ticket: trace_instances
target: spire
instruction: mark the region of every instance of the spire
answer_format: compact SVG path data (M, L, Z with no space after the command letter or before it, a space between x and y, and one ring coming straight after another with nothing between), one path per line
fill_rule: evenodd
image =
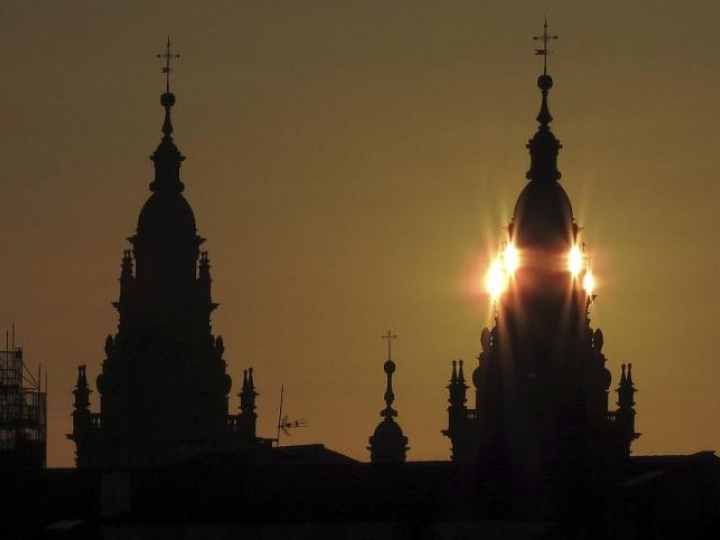
M91 429L91 422L90 402L89 398L91 391L88 386L86 375L86 366L82 365L78 367L78 375L75 389L73 390L74 400L74 411L72 412L73 424L73 432L67 436L71 439L80 438Z
M253 378L253 369L250 368L243 371L243 381L242 388L239 394L240 400L240 413L238 416L238 433L241 439L248 442L256 440L256 422L257 418L256 407L256 398L258 394L255 390Z
M618 407L615 413L617 425L622 437L624 455L629 457L631 442L635 439L639 438L640 434L635 431L635 420L636 412L634 408L635 404L634 395L637 391L634 385L632 375L632 364L628 363L627 366L622 363L622 371L620 381L617 389L618 399L617 403Z
M212 280L210 272L210 263L207 251L202 251L200 255L198 279L198 285L201 293L206 301L211 301L211 288Z
M463 361L462 358L459 362L458 380L458 384L463 385L465 384L465 379L463 369Z
M542 98L539 112L536 118L539 124L538 130L534 136L527 145L531 155L531 167L526 176L528 180L545 181L559 180L561 176L556 165L558 151L563 146L551 132L549 125L553 119L548 106L548 94L553 85L553 78L547 74L547 58L552 52L548 47L548 42L559 38L556 36L552 36L548 34L547 20L544 21L543 35L532 38L536 40L542 40L542 47L535 50L535 55L543 56L543 74L539 76L537 84L541 91Z
M253 378L253 368L249 368L249 370L243 370L243 383L241 391L239 395L240 399L240 404L241 414L254 414L255 408L256 410L255 399L258 395L255 389Z
M165 110L164 121L162 127L163 138L151 158L155 165L156 174L154 181L150 185L151 191L182 192L185 187L179 178L180 165L185 158L179 151L173 141L172 134L174 130L171 119L171 110L175 103L176 99L174 94L170 92L170 83L171 61L180 57L178 54L172 54L170 39L168 36L165 52L156 56L164 60L164 65L161 70L166 80L166 91L161 95L160 102Z
M120 281L125 283L132 280L133 274L133 261L132 257L131 250L124 250L123 255L121 266L121 272Z
M397 338L389 329L387 333L381 337L388 340L388 358L383 366L386 377L386 390L384 396L386 407L379 413L383 419L376 428L373 435L369 438L371 457L372 463L404 463L406 455L408 438L404 436L401 428L394 420L398 413L392 407L395 398L392 386L392 379L396 366L391 357L391 340Z
M85 410L89 408L89 396L91 392L88 386L86 375L86 365L82 365L78 367L78 375L75 389L72 391L75 397L74 404L74 408L78 410Z
M171 53L171 45L170 38L168 35L166 47L166 51L162 54L158 54L157 57L165 60L165 65L161 71L166 77L166 91L161 97L161 103L166 109L165 119L162 130L166 138L170 138L173 131L170 115L170 110L175 102L175 96L170 91L170 84L171 60L180 58L180 55Z
M618 396L618 401L617 403L619 407L618 411L628 413L632 411L634 415L633 408L635 404L634 399L634 395L637 391L634 386L632 375L632 364L622 364L622 369L621 376L617 390Z
M386 404L386 408L379 414L386 418L390 418L397 416L397 412L392 408L392 404L394 401L394 395L392 387L392 377L396 367L395 363L391 360L391 344L392 340L398 338L389 329L386 334L382 336L382 339L386 339L388 343L388 358L384 365L384 369L387 379L386 391L384 397Z
M456 361L452 360L452 374L448 388L449 392L449 401L451 408L465 408L466 400L466 392L468 387L465 383L465 378L463 368L463 360Z

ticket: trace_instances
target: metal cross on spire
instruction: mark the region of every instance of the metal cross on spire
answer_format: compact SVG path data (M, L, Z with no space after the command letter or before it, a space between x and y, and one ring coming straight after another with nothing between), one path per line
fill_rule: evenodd
M535 49L535 55L539 55L544 57L544 67L543 74L547 76L547 56L553 53L548 48L548 42L552 40L557 40L559 36L555 35L548 35L548 29L547 18L544 22L543 33L541 36L534 36L532 40L542 40L542 48Z
M387 334L382 335L381 337L382 339L386 339L388 343L388 360L392 359L391 358L391 343L393 339L397 339L397 335L393 334L391 330L389 329L388 328Z
M161 72L166 75L166 92L169 93L170 91L170 84L171 60L180 58L180 54L172 54L171 50L171 46L170 37L168 36L166 47L166 51L162 54L157 54L156 57L165 60L165 66L163 66Z

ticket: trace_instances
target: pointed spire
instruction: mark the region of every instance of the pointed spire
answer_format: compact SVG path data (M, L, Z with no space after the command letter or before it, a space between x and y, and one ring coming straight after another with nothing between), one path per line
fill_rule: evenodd
M181 56L171 53L171 44L168 36L166 52L156 55L166 62L161 71L166 77L166 91L161 95L160 102L165 109L164 121L162 127L163 139L151 158L155 165L156 172L154 181L150 185L151 192L161 191L181 193L184 189L184 185L179 179L179 170L182 162L185 158L179 151L173 141L172 134L174 130L171 119L171 110L175 103L176 99L174 94L170 92L170 83L171 61Z
M133 261L132 257L131 250L124 250L123 257L121 265L121 271L120 282L126 282L131 280L133 276Z
M634 401L634 395L637 391L634 386L632 375L632 364L622 364L622 368L621 377L616 391L618 394L618 401L619 411L624 411L629 412L635 404Z
M627 366L623 363L620 381L617 389L618 399L617 403L618 408L615 412L615 416L618 428L622 437L623 447L623 453L626 457L630 455L630 448L632 441L638 438L641 435L635 431L635 420L636 412L634 408L635 404L634 395L637 391L634 385L632 375L632 364L628 363Z
M547 57L553 52L548 47L548 41L559 38L548 34L547 20L545 20L543 34L532 39L537 40L542 40L543 44L542 48L535 49L535 54L542 56L544 60L543 69L543 74L538 77L537 84L541 91L542 97L540 109L536 119L539 124L538 130L532 139L526 145L531 155L531 167L526 176L528 180L545 181L552 181L561 179L561 174L557 169L556 163L559 150L563 146L551 132L549 125L553 119L548 107L548 94L553 85L553 78L547 74Z
M89 397L91 391L88 386L86 375L86 365L82 365L78 367L78 375L75 388L72 393L73 393L75 398L74 403L74 408L77 410L84 410L88 409L90 404Z
M243 370L243 381L241 390L239 394L240 402L240 413L238 416L238 433L241 439L249 442L256 440L256 422L257 418L256 407L256 398L259 394L255 390L253 378L253 368Z
M255 391L255 387L253 379L253 369L250 368L243 371L243 382L241 392L239 393L241 414L251 413L256 409L255 402L255 398L259 395Z
M467 400L466 397L466 392L468 387L465 383L465 379L463 367L463 360L453 360L452 363L453 366L451 379L448 387L449 393L449 401L451 408L464 408Z
M396 368L395 362L391 358L390 340L396 338L389 329L387 334L381 337L388 340L388 358L383 366L386 377L386 390L384 396L386 407L379 413L383 420L379 423L369 441L368 449L371 454L371 462L376 463L404 463L406 456L408 438L404 436L401 428L394 420L398 413L392 407L395 398L392 385L392 377Z

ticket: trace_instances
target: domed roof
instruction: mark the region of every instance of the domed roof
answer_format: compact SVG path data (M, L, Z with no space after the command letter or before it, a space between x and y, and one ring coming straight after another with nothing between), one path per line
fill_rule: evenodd
M513 238L517 246L523 246L539 244L552 244L558 242L571 242L573 237L573 211L568 195L560 184L556 181L531 181L525 187L519 196L515 206L513 218Z
M399 424L390 418L386 418L379 423L374 432L373 436L374 440L374 444L391 444L404 445L407 441Z
M137 231L139 235L167 236L196 235L196 222L192 208L183 196L179 193L173 192L159 191L152 194L143 206L138 219Z

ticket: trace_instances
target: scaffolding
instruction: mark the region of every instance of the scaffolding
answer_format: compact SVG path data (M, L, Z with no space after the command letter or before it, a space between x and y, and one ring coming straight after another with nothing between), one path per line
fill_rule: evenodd
M23 348L14 346L14 335L11 343L8 335L6 342L6 350L0 352L0 468L8 467L17 468L40 468L46 466L47 420L47 376L43 386L41 366L35 374L31 373L24 364Z

